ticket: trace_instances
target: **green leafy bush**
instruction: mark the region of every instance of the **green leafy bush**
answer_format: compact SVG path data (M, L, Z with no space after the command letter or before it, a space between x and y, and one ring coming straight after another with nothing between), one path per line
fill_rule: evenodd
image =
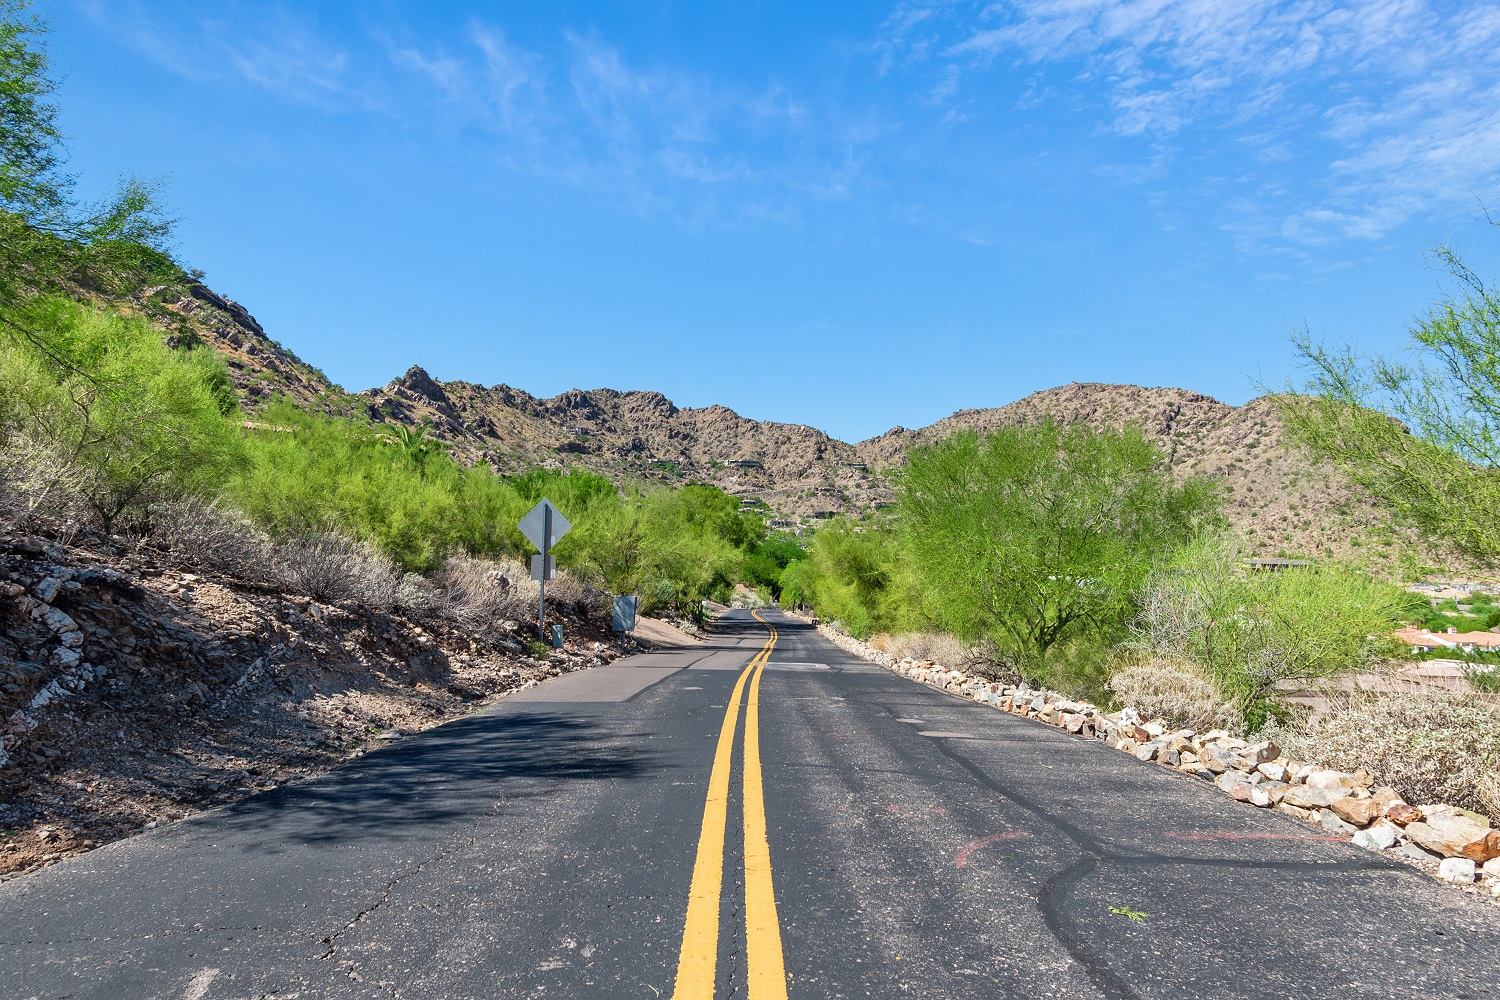
M967 432L914 451L898 486L901 540L924 600L922 612L963 639L989 638L1029 681L1043 681L1050 651L1061 644L1070 646L1068 671L1075 674L1084 662L1102 663L1096 652L1120 636L1134 612L1137 593L1161 555L1187 541L1218 509L1217 491L1203 479L1176 483L1162 465L1156 448L1135 428L1113 431L1048 423L1005 428L985 438Z
M1376 581L1360 570L1333 565L1276 572L1247 572L1237 539L1210 535L1185 546L1171 563L1152 574L1144 587L1140 611L1133 624L1138 636L1134 644L1149 657L1160 661L1191 664L1232 701L1243 720L1253 727L1280 712L1278 690L1285 682L1310 682L1372 665L1397 650L1387 636L1399 623L1407 598L1398 588Z

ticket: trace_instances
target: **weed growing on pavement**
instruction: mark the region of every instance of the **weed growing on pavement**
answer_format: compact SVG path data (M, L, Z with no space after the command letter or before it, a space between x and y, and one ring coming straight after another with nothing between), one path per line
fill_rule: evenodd
M1151 916L1149 913L1134 910L1126 906L1109 906L1109 912L1113 915L1128 917L1132 922L1142 922Z

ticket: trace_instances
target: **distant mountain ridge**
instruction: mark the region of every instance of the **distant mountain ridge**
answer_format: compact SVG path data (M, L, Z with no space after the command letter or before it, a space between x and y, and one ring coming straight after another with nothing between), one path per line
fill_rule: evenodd
M1269 400L1259 398L1237 408L1191 390L1078 382L1038 392L1002 407L961 410L923 429L896 428L852 445L806 425L748 419L723 406L680 408L658 392L579 388L545 399L510 386L438 381L417 365L383 387L350 394L272 340L244 308L198 284L169 307L181 314L196 335L222 353L249 412L280 393L313 407L383 422L428 425L428 433L468 464L484 459L504 474L538 466L586 468L628 481L708 481L760 509L779 526L799 527L836 514L860 514L892 501L891 475L912 448L967 428L981 432L1046 418L1112 428L1134 423L1159 442L1167 465L1177 474L1214 476L1225 482L1227 516L1247 537L1258 554L1361 558L1385 566L1396 537L1385 516L1341 476L1289 442Z

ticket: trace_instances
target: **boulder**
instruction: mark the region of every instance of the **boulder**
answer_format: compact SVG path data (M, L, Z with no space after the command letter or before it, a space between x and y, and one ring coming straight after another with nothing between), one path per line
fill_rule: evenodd
M1323 827L1330 832L1341 834L1353 834L1357 832L1356 827L1344 821L1330 809L1321 811L1319 819Z
M1275 760L1281 756L1281 749L1275 742L1265 741L1253 745L1247 749L1246 756L1250 757L1257 764L1262 764Z
M1464 816L1454 815L1434 815L1421 822L1411 823L1405 827L1406 836L1421 847L1450 858L1465 858L1479 865L1500 856L1500 832L1489 829Z
M1396 844L1398 837L1398 831L1392 826L1383 823L1379 823L1367 829L1356 832L1351 841L1357 846L1379 851L1388 850Z
M1345 788L1319 788L1305 785L1292 785L1288 787L1284 800L1287 804L1303 808L1327 808L1334 802L1349 796L1351 791Z
M1397 848L1396 853L1402 856L1416 860L1436 862L1443 860L1441 856L1425 850L1415 844L1407 843Z
M1354 775L1332 770L1318 770L1308 774L1305 780L1306 785L1311 788L1327 790L1344 789L1351 790L1359 786L1359 782Z
M1343 820L1357 827L1365 827L1376 821L1383 813L1378 801L1372 798L1357 798L1350 796L1332 802L1329 808Z
M1258 764L1257 770L1273 781L1286 781L1289 776L1284 761L1272 760Z
M1388 819L1397 824L1403 826L1421 821L1423 817L1421 810L1402 801L1398 801L1387 807L1385 815Z
M1438 877L1443 880L1461 884L1472 884L1476 878L1476 866L1474 861L1467 858L1448 857L1439 864Z

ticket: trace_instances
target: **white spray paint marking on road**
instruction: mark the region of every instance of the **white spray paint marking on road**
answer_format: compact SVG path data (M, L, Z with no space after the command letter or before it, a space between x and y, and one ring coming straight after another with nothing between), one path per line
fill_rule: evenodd
M205 968L194 975L189 982L181 1000L201 1000L206 994L210 986L221 972L216 968Z

